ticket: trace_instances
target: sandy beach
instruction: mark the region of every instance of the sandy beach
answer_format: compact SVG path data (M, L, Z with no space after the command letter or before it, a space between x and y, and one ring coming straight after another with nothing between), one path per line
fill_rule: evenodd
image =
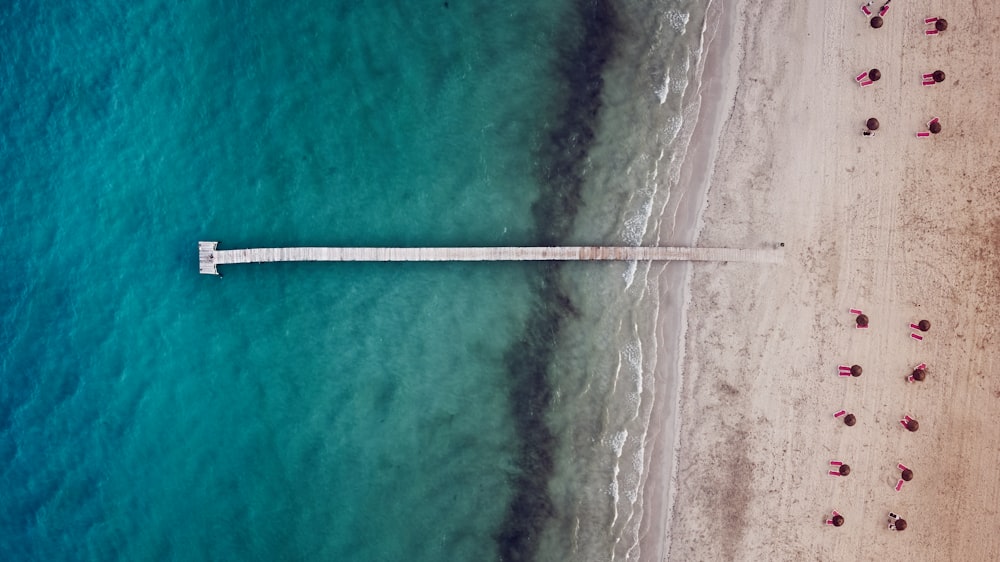
M855 2L732 0L724 8L736 12L735 30L720 66L735 86L728 97L697 245L755 247L784 243L787 257L781 266L699 264L692 269L682 372L676 482L663 547L649 559L690 560L986 560L998 557L1000 538L992 530L998 499L1000 382L992 375L1000 357L996 347L1000 300L1000 206L997 153L999 78L992 68L999 54L1000 4L975 0L958 10L944 1L893 1L882 28L873 30ZM947 17L949 31L925 36L925 17ZM887 530L887 512L900 513L910 524L904 533ZM859 87L855 75L879 67L883 77L869 87ZM910 323L925 318L933 324L921 342L911 337ZM921 74L940 69L948 75L942 83L922 87ZM853 471L846 477L829 476L830 460L848 462ZM927 380L911 383L905 378L919 363L927 363ZM862 309L872 320L869 329L856 329L852 308ZM941 119L942 133L918 139L933 116ZM861 377L838 377L840 364L864 366ZM874 138L860 135L870 116L882 123ZM900 462L916 475L896 492ZM906 414L920 421L919 432L907 432L898 421ZM833 415L843 409L856 415L858 424L849 428ZM825 524L835 508L846 520L840 528Z

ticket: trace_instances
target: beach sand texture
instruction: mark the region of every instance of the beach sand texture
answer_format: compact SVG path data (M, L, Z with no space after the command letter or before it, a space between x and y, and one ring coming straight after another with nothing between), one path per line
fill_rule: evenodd
M702 264L693 268L683 371L676 489L664 560L989 560L1000 553L1000 536L995 532L1000 462L1000 389L997 332L1000 322L1000 163L997 159L1000 76L995 71L1000 33L1000 3L974 0L960 8L940 0L894 2L881 30L871 29L856 2L740 0L725 7L739 14L728 66L737 84L722 133L698 245L751 247L780 240L786 243L784 265L761 267ZM948 18L949 31L925 37L923 19L932 15ZM827 476L832 458L850 463L853 472L846 479ZM853 76L877 66L883 79L860 89ZM905 533L887 531L887 512L899 513L910 523ZM940 68L948 74L944 83L922 87L921 74ZM941 118L943 133L927 138L916 138L933 116ZM928 380L912 384L904 379L919 362L928 364ZM910 338L909 322L932 321L922 342ZM855 329L851 308L860 308L872 319L869 330ZM914 470L916 477L896 492L900 461ZM864 365L862 377L838 377L838 364ZM874 139L861 136L866 119L875 116L882 124ZM857 426L847 427L832 415L843 407L857 416ZM910 434L897 422L906 413L920 421L920 431ZM825 524L833 508L846 517L839 529Z

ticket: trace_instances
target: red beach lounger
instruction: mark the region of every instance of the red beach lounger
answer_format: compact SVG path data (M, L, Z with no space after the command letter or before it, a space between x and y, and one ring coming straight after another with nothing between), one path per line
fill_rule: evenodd
M908 421L904 419L905 420L900 420L900 424L905 428L907 428L906 422Z
M925 35L932 36L932 35L936 35L940 32L938 30L934 29L927 29L929 30L925 30Z
M851 372L849 371L840 371L839 374L840 377L849 377L851 376Z
M915 333L911 333L911 338L918 341L922 341L923 337L923 336L920 335Z
M917 324L911 323L909 325L911 329L919 329L919 327Z
M925 24L927 24L927 25L936 23L938 20L938 18L936 17L925 18Z
M928 123L928 128L933 124L939 122L939 118L937 117L933 117ZM916 329L919 329L919 326L915 326L915 330ZM914 326L912 323L911 326Z
M879 16L880 16L884 17L887 13L889 10L890 6L887 4L883 6L879 12Z
M900 491L903 485L904 481L905 480L899 479L895 487L895 491L898 492Z
M841 365L838 367L840 371L850 371L851 367L846 365Z
M833 470L829 471L829 475L832 476L840 477L842 475L838 472L840 471L831 471Z
M862 13L866 16L871 16L872 13L868 6L869 5L862 5L861 8Z
M925 363L921 363L914 368L917 369L926 369L926 365Z
M833 466L841 466L843 463L840 461L830 461L830 465Z
M850 313L857 315L859 315L863 313L861 310L852 308L851 310L850 308Z
M929 79L933 79L933 73L926 73L922 75L922 78L925 80Z
M865 87L873 84L875 82L871 80L863 80L865 81L861 81L860 84L861 87Z
M911 375L907 377L907 380L910 382L915 382L915 380L913 376Z
M868 77L868 71L865 71L857 76L856 79L857 82L861 82L863 80ZM860 311L856 312L856 313L860 314ZM851 312L854 312L853 308Z
M916 133L916 137L921 138L929 137L932 134L928 131L922 131L924 132L920 132ZM911 334L911 337L913 337L916 339L922 339L922 337L916 334Z
M842 409L834 414L834 417L837 418L841 417L845 415L846 415L846 410L844 410Z
M901 463L899 463L898 462L897 467L899 470L906 470L909 468L907 467Z
M923 86L932 86L936 84L936 83L933 79L927 80L929 79L925 79L921 82Z

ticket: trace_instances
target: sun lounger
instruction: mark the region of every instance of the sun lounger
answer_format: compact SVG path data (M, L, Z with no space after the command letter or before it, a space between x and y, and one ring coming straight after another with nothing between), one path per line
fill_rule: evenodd
M844 409L840 410L833 415L835 419L836 418L839 418L847 414L846 410L842 410Z
M925 79L922 81L922 85L925 86L932 86L936 84L932 77L931 79Z
M839 471L835 471L831 470L830 472L829 470L829 475L832 476L840 477L841 475Z
M926 73L922 75L922 78L925 80L929 79L933 79L933 73Z
M860 82L868 77L868 71L865 71L857 76L856 79L857 82ZM860 314L860 311L856 313ZM853 309L852 312L854 312Z
M895 491L898 492L900 491L903 485L904 481L905 480L899 479L895 487Z
M907 380L910 382L916 382L914 377L911 375L907 377Z
M939 19L936 17L929 17L931 18L927 18L924 20L927 25L936 23Z
M852 308L851 310L850 308L850 313L857 315L859 315L863 313L860 309L856 309Z
M925 30L925 35L931 36L934 35L936 35L940 32L936 29L927 29L929 30Z
M849 371L840 371L839 374L840 377L849 377L851 376L851 372Z
M884 17L887 13L889 10L890 6L887 4L883 6L882 7L879 12L879 16Z
M915 367L915 369L926 369L926 364L924 363L922 363Z
M913 339L918 341L922 341L923 338L924 337L920 335L915 333L911 333L910 336Z
M851 367L847 365L839 365L838 369L841 371L850 371Z
M860 82L860 86L863 87L869 86L873 84L875 82L871 80L865 80Z
M897 467L899 470L906 470L909 468L907 467L901 463L899 463L898 462Z
M903 427L908 429L907 426L907 420L903 419L905 420L900 420L900 423Z
M840 466L844 463L841 461L830 461L830 465L833 466Z
M938 117L934 117L927 123L928 128L935 123L939 122L939 118ZM912 325L910 326L914 326L915 329L919 329L919 326L916 326Z
M929 137L932 134L928 131L924 131L916 133L916 137L921 138ZM918 334L912 334L910 335L916 338L914 339L921 339L923 338L916 335Z
M911 323L909 324L910 328L915 330L918 329L919 329L919 326L917 324Z
M909 415L905 415L904 418L904 420L908 422L909 421L915 421Z
M870 9L867 4L866 5L862 5L861 8L862 13L866 16L871 16L872 14L871 10Z

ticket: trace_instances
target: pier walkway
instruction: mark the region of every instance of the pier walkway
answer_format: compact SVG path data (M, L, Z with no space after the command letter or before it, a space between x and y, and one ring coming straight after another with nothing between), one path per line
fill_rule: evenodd
M218 275L217 266L230 264L304 261L329 261L333 262L364 261L394 262L433 261L704 261L775 263L783 262L783 247L753 249L664 247L613 247L593 246L547 247L378 248L368 247L298 247L219 250L216 242L201 241L199 245L199 273Z

